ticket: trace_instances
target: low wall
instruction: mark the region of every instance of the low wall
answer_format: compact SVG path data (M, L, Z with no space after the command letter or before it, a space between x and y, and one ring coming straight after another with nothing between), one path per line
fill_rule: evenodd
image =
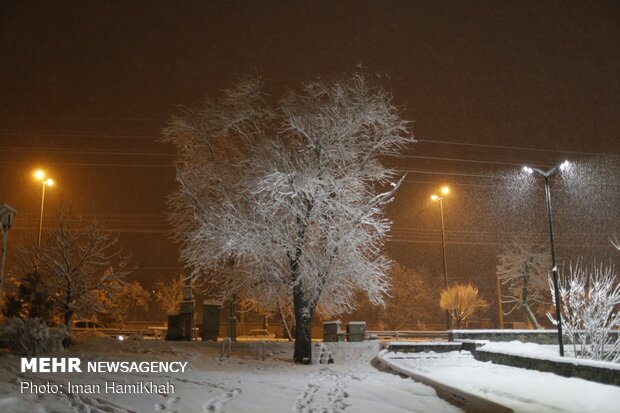
M590 365L586 360L583 364L570 360L565 361L559 360L552 360L535 358L501 353L486 351L482 348L478 348L472 352L475 359L482 361L490 361L494 363L544 372L549 372L566 377L574 377L605 384L620 386L620 369L607 368L603 366Z
M558 338L557 331L551 330L448 330L448 341L476 340L487 340L497 342L517 341L541 344L554 344L558 343Z
M449 343L441 342L442 343L434 342L391 342L388 346L388 351L391 352L416 353L423 352L443 352L460 351L462 348L462 344L457 342L447 342Z

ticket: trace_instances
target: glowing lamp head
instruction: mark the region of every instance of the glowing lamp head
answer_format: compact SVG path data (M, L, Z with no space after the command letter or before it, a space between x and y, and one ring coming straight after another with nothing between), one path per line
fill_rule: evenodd
M441 189L441 193L445 195L449 194L450 190L449 187L445 186L444 185Z
M435 201L439 200L439 196L434 194L434 195L431 196L431 200Z
M49 187L51 187L54 183L53 179L49 178L48 179L44 181L44 184L48 186Z
M34 175L37 180L42 181L45 176L45 175L44 171L40 170L36 170L38 171L35 171Z
M570 162L566 160L560 165L560 170L564 171L570 168Z
M531 174L533 173L533 169L527 166L523 166L523 171L527 173L527 174Z

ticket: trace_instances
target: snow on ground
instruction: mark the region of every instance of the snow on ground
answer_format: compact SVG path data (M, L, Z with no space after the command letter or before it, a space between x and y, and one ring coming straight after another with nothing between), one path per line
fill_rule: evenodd
M80 357L83 363L102 360L125 361L188 361L189 370L184 373L159 373L155 374L133 373L119 374L105 373L19 373L19 358L5 353L0 355L0 411L4 413L15 412L41 413L56 412L177 412L181 413L204 412L379 412L383 413L420 412L444 413L462 411L438 398L433 388L377 370L369 364L379 350L378 343L336 343L326 344L335 357L336 364L304 366L291 363L293 348L291 342L267 342L267 359L263 361L256 360L256 343L246 342L234 344L232 357L221 357L221 343L145 341L132 341L120 342L109 338L92 336L85 339L71 350L57 355L61 357ZM61 384L69 381L82 384L102 384L106 381L133 383L137 381L171 382L176 386L174 394L134 394L130 395L100 394L20 394L20 382L25 380L43 384L47 382Z
M578 413L590 412L603 413L618 413L620 402L620 387L596 383L576 378L566 378L553 374L477 361L468 351L455 351L444 353L392 353L382 352L380 356L401 367L456 388L484 397L513 409L517 413L573 412ZM530 352L534 352L533 346L526 345Z

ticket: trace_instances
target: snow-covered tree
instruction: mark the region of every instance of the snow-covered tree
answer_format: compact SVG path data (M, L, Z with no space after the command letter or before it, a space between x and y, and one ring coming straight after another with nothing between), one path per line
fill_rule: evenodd
M390 330L400 330L404 328L415 324L422 325L430 320L436 311L437 299L439 291L433 288L425 282L425 277L422 276L420 272L397 263L394 264L389 272L389 278L391 286L390 296L385 301L385 305L381 312L381 324Z
M93 307L98 311L94 314L90 314L84 311L79 315L96 317L100 320L104 322L108 321L120 323L122 329L130 314L140 310L147 310L150 297L149 293L144 289L138 281L128 282L119 279L115 279L108 284L105 289L100 289L93 292L94 297L98 305Z
M615 267L611 264L593 264L589 267L584 265L581 259L575 264L570 264L568 274L563 274L559 279L559 292L562 304L562 323L566 336L572 342L576 356L598 360L620 362L620 338L617 331L620 326L620 311L616 310L620 303L620 285L616 279ZM549 278L549 286L553 300L554 292L552 280ZM548 314L549 319L554 323L556 322L552 315Z
M3 293L5 294L5 300L3 308L3 315L8 318L12 317L25 318L38 318L52 324L59 322L54 311L54 303L47 288L40 275L36 270L36 263L32 262L24 266L20 265L9 273L7 287Z
M372 85L359 73L347 79L331 83L319 80L304 84L298 92L291 92L274 107L267 104L257 79L242 79L218 101L208 101L199 109L183 109L164 131L164 141L174 143L178 154L176 163L178 188L171 197L172 218L182 257L196 278L215 268L206 281L219 285L224 299L233 295L256 298L274 306L293 305L295 315L295 362L309 362L311 358L311 320L318 306L330 314L353 309L355 291L365 290L373 302L379 303L389 286L385 275L391 262L382 255L384 239L391 225L383 213L383 206L391 201L402 180L383 161L385 155L396 155L413 140L387 93Z
M535 312L535 306L547 304L547 277L551 266L549 253L542 251L541 247L537 248L522 240L516 240L503 247L498 257L499 261L497 272L501 282L507 287L502 296L502 302L508 305L506 315L510 314L516 310L522 309L530 324L536 329L540 328Z
M448 312L455 323L456 328L466 327L471 317L476 311L488 307L488 303L478 295L479 291L473 284L469 283L467 284L457 284L450 286L442 291L440 297L440 308Z
M180 274L172 280L162 279L157 280L154 285L155 290L154 294L157 301L166 314L173 314L178 313L180 304L183 299L183 288L185 284L184 278L182 274Z
M75 228L69 212L58 214L57 226L48 232L46 238L40 247L35 244L19 249L17 253L18 261L24 267L34 265L34 270L26 271L38 274L44 289L60 311L65 325L70 331L73 314L83 312L96 313L104 309L95 296L96 291L108 288L116 280L120 280L128 274L129 257L122 254L122 250L118 245L118 239L105 231L103 227L94 220L85 229Z

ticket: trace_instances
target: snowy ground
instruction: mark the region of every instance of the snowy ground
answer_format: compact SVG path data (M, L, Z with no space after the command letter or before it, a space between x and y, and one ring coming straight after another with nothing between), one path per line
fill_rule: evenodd
M517 413L521 412L525 413L568 412L581 413L585 412L612 413L618 412L620 407L620 387L600 384L576 378L566 378L550 373L546 373L477 361L469 352L463 351L445 353L381 353L381 356L398 366L454 387L489 399L512 409ZM502 348L525 348L530 355L554 354L554 350L533 344L518 346L511 344Z
M70 354L66 352L61 356L80 357L84 364L87 360L172 361L188 361L190 368L186 373L147 375L143 374L45 373L19 373L19 358L4 354L0 356L0 411L4 413L13 412L150 412L155 411L187 413L196 412L400 412L457 412L461 411L437 397L434 389L410 380L378 371L369 364L379 350L377 343L339 343L328 346L335 356L336 363L328 365L298 366L292 363L292 345L288 343L268 343L267 361L256 361L255 343L240 343L234 347L232 358L220 357L221 343L143 341L139 342L120 342L101 338L77 346ZM114 395L110 394L78 394L38 395L20 394L19 382L23 380L31 380L40 383L102 383L107 380L134 382L138 380L169 381L176 385L175 394Z
M335 343L327 345L337 363L328 365L299 366L292 363L292 344L284 342L267 343L267 360L256 360L256 343L246 342L235 344L231 358L221 356L221 343L145 341L120 342L109 338L92 337L59 356L81 358L83 362L101 360L128 361L188 361L189 371L176 374L28 373L19 373L19 358L0 353L0 412L121 412L177 412L181 413L202 412L413 412L445 413L461 411L439 398L430 387L377 370L369 362L379 351L378 343ZM382 353L390 361L444 383L490 399L521 412L616 412L620 403L620 388L538 372L476 361L467 351L440 354ZM29 380L39 383L103 383L111 380L129 383L147 380L158 382L170 381L176 387L174 393L125 395L105 394L20 394L20 382Z

